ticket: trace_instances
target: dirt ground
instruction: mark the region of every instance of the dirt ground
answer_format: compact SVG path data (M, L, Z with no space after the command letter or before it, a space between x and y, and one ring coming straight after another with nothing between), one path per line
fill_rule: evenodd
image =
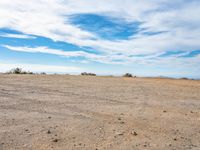
M96 150L175 150L186 150L191 149L196 150L200 150L200 81L146 78L95 77L81 76L57 75L0 75L0 150Z

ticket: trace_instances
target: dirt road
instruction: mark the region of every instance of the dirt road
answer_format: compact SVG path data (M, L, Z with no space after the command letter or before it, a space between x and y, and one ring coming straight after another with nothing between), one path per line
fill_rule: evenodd
M0 150L13 150L17 149L22 150L102 150L140 150L144 149L149 150L171 150L175 149L182 150L186 150L191 149L196 150L200 150L200 81L163 79L137 78L92 77L82 76L54 75L0 75Z

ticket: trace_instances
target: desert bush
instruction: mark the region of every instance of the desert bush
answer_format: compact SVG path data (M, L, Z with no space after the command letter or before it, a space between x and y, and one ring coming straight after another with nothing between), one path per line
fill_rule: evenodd
M81 75L86 76L96 76L96 74L92 73L82 72Z
M24 71L20 68L16 67L18 68L11 69L8 73L9 74L35 74L32 72L28 71Z
M22 73L22 69L20 68L16 68L12 69L7 73L12 74L21 74Z
M124 77L133 77L133 75L129 73L127 73L122 76Z
M39 73L42 75L46 75L46 73L44 72Z
M184 77L179 79L186 80L190 80L188 78Z

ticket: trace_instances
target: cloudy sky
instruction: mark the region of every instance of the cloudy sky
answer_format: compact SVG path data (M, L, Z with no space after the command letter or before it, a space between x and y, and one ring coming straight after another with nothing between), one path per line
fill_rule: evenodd
M128 72L141 76L160 76L200 78L200 0L96 0L0 0L0 72L4 72L14 67L21 67L27 70L38 72L44 71L50 73L54 72L61 73L79 73L83 71L93 72L99 74L108 74L119 75Z

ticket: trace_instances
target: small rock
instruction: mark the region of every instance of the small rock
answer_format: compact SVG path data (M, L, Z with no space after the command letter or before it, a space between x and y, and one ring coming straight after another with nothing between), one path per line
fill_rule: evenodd
M131 133L132 135L137 136L138 135L135 131Z
M51 116L49 116L48 119L51 119Z
M122 120L119 116L118 120L121 121Z
M58 142L58 139L54 139L53 142Z
M165 110L162 112L166 113L168 111Z
M48 129L47 134L51 134L51 131L49 130Z
M177 139L175 138L172 140L177 141Z

